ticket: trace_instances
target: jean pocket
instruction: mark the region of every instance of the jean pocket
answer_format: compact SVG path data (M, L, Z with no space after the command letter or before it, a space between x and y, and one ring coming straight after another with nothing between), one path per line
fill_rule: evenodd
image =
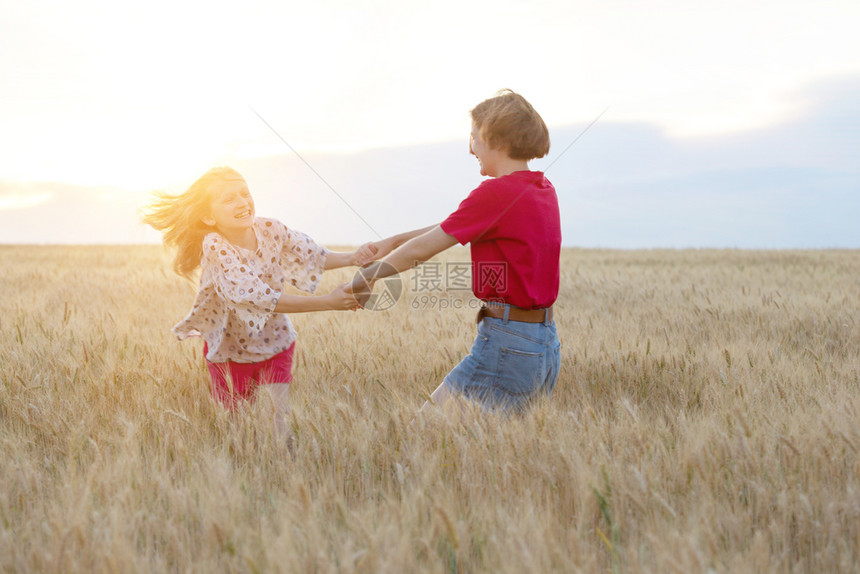
M541 386L544 376L544 354L540 352L533 352L501 347L498 368L494 382L494 387L503 391L508 395L514 397L521 397L534 394Z

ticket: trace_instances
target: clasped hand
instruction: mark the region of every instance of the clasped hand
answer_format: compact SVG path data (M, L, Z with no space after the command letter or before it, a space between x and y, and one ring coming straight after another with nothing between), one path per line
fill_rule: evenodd
M352 282L344 285L345 292L353 295L361 309L365 307L372 293L375 280L373 273L367 273L369 264L389 254L394 246L392 238L382 240L361 245L353 254L350 262L354 265L365 267L355 275Z
M351 259L351 264L355 266L365 266L388 255L392 250L394 245L390 238L372 242L365 243L353 252Z
M373 291L373 281L365 278L361 270L356 275L351 283L344 284L345 291L353 296L361 308L365 308L366 305Z

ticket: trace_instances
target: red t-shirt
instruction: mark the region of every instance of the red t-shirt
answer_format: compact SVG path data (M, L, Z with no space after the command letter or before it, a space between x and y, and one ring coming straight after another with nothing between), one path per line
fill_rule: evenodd
M472 270L472 290L479 299L500 301L526 309L536 309L551 306L557 298L559 287L559 263L561 243L561 231L558 201L555 189L540 171L519 171L508 175L484 181L463 200L456 211L440 224L442 229L463 244L471 243Z

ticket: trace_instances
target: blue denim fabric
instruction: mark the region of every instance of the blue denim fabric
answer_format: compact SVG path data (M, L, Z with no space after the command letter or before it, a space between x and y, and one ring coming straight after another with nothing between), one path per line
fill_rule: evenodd
M486 410L499 411L522 410L534 399L540 396L550 396L556 384L560 368L560 344L554 323L526 323L488 317L484 317L478 325L478 331L470 353L446 376L444 383L452 393L459 393L476 402Z

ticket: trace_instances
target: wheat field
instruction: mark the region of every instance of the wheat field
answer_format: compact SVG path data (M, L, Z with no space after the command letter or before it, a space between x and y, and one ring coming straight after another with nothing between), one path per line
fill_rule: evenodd
M193 302L194 288L171 273L168 257L158 246L113 247L5 246L0 248L0 482L0 570L16 572L852 572L860 562L860 251L616 251L565 249L562 256L562 287L555 314L563 346L561 378L552 398L523 415L508 418L470 413L461 420L416 410L467 350L474 335L474 312L464 291L433 293L450 308L423 306L406 273L404 295L390 311L293 315L299 338L290 397L295 448L292 457L266 425L264 402L230 415L211 402L199 341L177 342L169 331ZM327 272L322 290L349 279L351 270ZM438 261L468 261L468 251L454 248Z

